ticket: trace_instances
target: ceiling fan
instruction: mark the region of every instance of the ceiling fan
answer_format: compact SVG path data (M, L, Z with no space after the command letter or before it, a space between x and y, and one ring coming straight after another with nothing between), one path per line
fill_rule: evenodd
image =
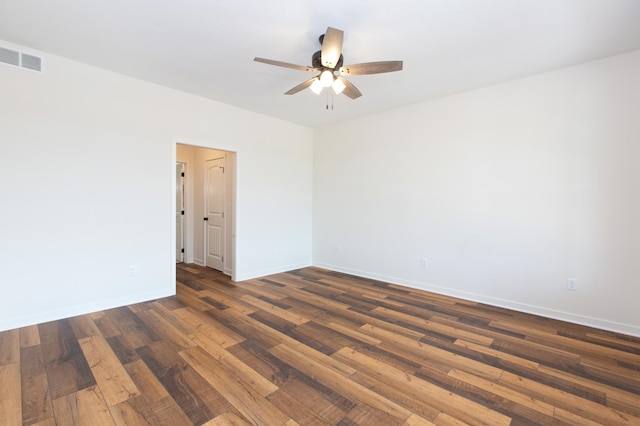
M288 90L284 95L291 95L308 88L318 95L326 87L332 87L336 94L342 93L354 100L363 94L351 83L342 76L377 74L403 70L403 61L388 61L370 62L343 66L342 44L344 32L329 26L325 33L319 37L321 50L312 54L312 66L304 66L273 60L255 57L253 61L319 74Z

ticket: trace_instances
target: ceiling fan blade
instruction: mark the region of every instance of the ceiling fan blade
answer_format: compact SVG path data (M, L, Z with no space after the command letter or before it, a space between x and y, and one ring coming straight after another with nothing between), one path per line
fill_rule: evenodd
M294 87L285 93L285 95L292 95L297 93L309 87L310 87L313 82L313 81L317 79L317 77L314 77Z
M403 70L403 61L380 61L378 62L372 62L356 64L342 67L339 70L342 75L359 75L378 74Z
M319 71L316 68L305 66L288 63L280 61L273 60L256 57L255 56L254 61L272 65L304 71L313 72Z
M323 37L321 53L321 61L323 66L334 69L338 63L341 55L344 31L329 27L328 27Z
M362 94L351 82L340 76L337 77L338 81L339 80L346 86L342 93L352 99L355 99L363 95Z

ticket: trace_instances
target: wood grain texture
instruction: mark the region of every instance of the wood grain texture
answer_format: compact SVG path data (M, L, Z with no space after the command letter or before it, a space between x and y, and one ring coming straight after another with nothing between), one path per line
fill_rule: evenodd
M219 272L192 265L178 264L176 296L0 333L0 424L33 425L286 425L405 425L640 425L640 339L633 337L576 325L311 267L235 283Z
M20 361L21 374L22 420L24 424L35 424L47 421L54 421L54 415L42 350L40 345L31 345L21 349L21 363Z
M21 424L22 417L21 402L21 381L20 364L17 362L12 364L0 365L0 420L3 424L12 425L17 425Z
M106 426L115 425L115 422L108 409L102 394L97 386L92 386L64 396L53 401L57 424L70 425L87 425Z
M0 366L18 362L20 355L20 347L19 330L17 329L0 332Z
M125 401L139 394L139 391L105 339L101 336L94 336L80 339L79 340L80 345L98 385L100 388L108 406L112 406Z

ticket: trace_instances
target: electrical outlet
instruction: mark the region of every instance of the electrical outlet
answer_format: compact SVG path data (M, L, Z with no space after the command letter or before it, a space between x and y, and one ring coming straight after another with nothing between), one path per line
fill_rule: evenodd
M569 290L576 291L577 289L577 280L574 278L568 278L567 281L567 289Z
M427 268L428 266L428 259L423 257L424 258L420 258L420 267L423 268Z
M337 246L336 244L336 254L340 254L342 251L342 245L338 244Z
M137 271L137 267L134 265L130 265L129 268L129 276L133 277L134 276L136 275Z

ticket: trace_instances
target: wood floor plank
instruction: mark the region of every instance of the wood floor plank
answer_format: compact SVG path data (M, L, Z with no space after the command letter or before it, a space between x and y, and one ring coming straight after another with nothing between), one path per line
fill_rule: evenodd
M501 376L502 370L471 359L459 356L454 353L431 346L422 342L407 338L367 324L360 329L364 332L384 340L384 343L379 346L391 351L397 351L399 347L403 351L409 351L417 355L433 361L442 363L448 365L452 368L458 368L464 371L468 371L490 379L496 379Z
M21 385L20 362L15 362L10 364L0 365L0 418L3 423L9 425L20 425L22 422L21 395Z
M640 369L640 354L631 353L584 341L570 338L553 333L548 333L542 330L511 322L502 320L498 321L491 321L490 326L513 331L536 337L530 340L547 345L552 344L554 347L567 348L573 352L579 354L587 354L591 356L601 356L605 359L615 359L637 364Z
M351 380L395 402L411 411L414 414L428 420L433 420L442 412L431 404L430 399L425 399L423 395L419 395L414 392L408 391L406 386L401 387L392 385L386 378L381 377L365 372L358 372L349 377Z
M475 351L494 357L499 358L517 365L534 370L538 369L540 367L539 363L535 362L525 359L481 345L480 345L462 340L456 340L454 344L462 346L471 350Z
M254 306L259 309L267 311L288 321L294 324L298 325L303 324L309 321L309 319L291 312L252 296L248 295L242 295L241 299Z
M629 374L629 371L640 371L634 364L631 368L619 364L613 360L605 365L598 361L593 360L587 356L583 356L580 363L581 373L585 376L597 378L603 382L631 392L634 392L640 388L640 374Z
M131 425L140 426L153 425L159 423L159 419L154 414L152 409L142 395L139 395L109 407L110 413L116 425Z
M117 335L105 339L120 362L124 365L128 364L135 361L139 359L139 357L136 351L133 347L129 346L129 342L121 335Z
M9 330L0 332L0 366L19 362L20 358L20 346L19 329Z
M115 354L105 339L100 335L83 338L79 340L80 345L98 385L108 406L112 406L120 403L140 394L140 392Z
M44 359L51 397L54 400L76 392L96 385L94 377L68 320L61 320L39 325L41 346Z
M190 293L188 287L178 284L177 285L177 297L180 302L194 309L201 311L205 311L211 308L212 306L201 298L199 293L195 292Z
M22 391L21 395L22 401L22 423L30 425L49 420L54 420L54 416L52 404L48 388L48 383L46 374L42 374L36 376L24 377L22 381Z
M79 339L87 337L96 336L102 336L102 334L93 320L90 315L86 315L74 317L69 319L70 324L74 332L75 336Z
M216 321L212 321L211 317L191 308L181 308L174 311L174 314L179 318L190 325L198 331L219 344L223 347L230 347L245 340L245 338L229 329Z
M213 368L216 364L214 359L209 356L204 350L197 347L192 349L183 351L180 354L188 363L234 406L242 415L256 424L282 424L287 421L289 417L263 397L254 389L240 378L227 372L224 368Z
M511 419L499 413L457 395L419 378L409 376L404 372L379 362L355 351L346 348L340 351L341 358L350 359L356 364L360 366L360 371L385 381L392 387L409 392L417 399L428 401L430 405L439 410L470 424L504 425L510 424ZM412 385L409 389L407 385L409 381Z
M84 425L107 426L116 425L103 398L99 388L96 385L86 388L54 400L53 405L56 416L57 423L61 425Z
M245 325L248 330L252 330L260 335L254 338L264 340L266 345L270 347L280 343L285 343L293 347L301 343L297 340L283 333L279 330L273 328L257 320L250 316L245 315L233 308L223 311L221 316Z
M204 424L201 426L250 426L250 423L249 423L240 417L230 412L226 412L218 416Z
M612 345L616 347L623 348L623 350L635 349L636 354L640 353L640 342L632 341L626 336L617 335L613 336L600 333L590 332L586 332L585 337L590 341L597 344L608 344Z
M606 395L606 399L609 406L616 408L640 418L640 388L637 393L626 391L607 384L601 383L591 379L587 379L573 374L545 366L540 366L538 369L541 373L560 378L570 383L583 386L602 392Z
M32 326L23 327L19 329L19 333L20 347L24 348L40 344L40 338L38 329L38 325L30 325Z
M411 415L410 411L355 382L349 380L342 374L331 368L327 367L326 363L321 363L315 360L302 357L293 349L283 344L270 349L270 352L284 361L306 374L315 378L324 385L343 394L353 401L358 401L364 404L370 405L396 418L404 421Z
M153 310L150 309L139 313L138 317L142 319L149 328L157 335L173 343L179 347L184 349L196 346L189 338L188 336L184 334L177 328L173 325L165 318Z
M98 328L103 336L108 339L109 338L117 336L122 336L121 330L115 322L111 320L111 318L105 314L101 316L93 319L94 323Z
M435 423L433 423L415 414L412 414L403 424L403 426L428 426L435 425Z
M381 312L385 317L397 319L408 323L434 332L464 340L481 345L488 346L493 342L493 339L476 333L469 332L456 327L451 327L440 323L417 317L390 309L381 307L376 307L373 312Z
M438 426L466 426L469 424L467 423L462 421L454 418L445 413L440 413L433 422Z
M201 292L203 296L211 298L222 303L230 308L247 315L256 311L255 307L239 298L243 294L237 294L237 292L232 292L219 287L209 287Z
M169 394L169 393L159 380L142 360L138 360L126 365L126 369L140 391L142 396L154 415L159 421L155 424L180 425L187 425L192 422Z
M149 402L158 401L169 396L169 394L165 387L163 387L159 380L142 360L138 360L125 366L128 373L140 391Z
M334 322L329 322L326 326L340 333L358 340L364 343L371 345L377 345L382 343L382 340L370 336L366 334L353 329Z
M176 264L176 296L149 301L0 333L0 424L53 426L70 424L199 425L424 425L640 425L640 338L564 322L315 267L308 267L236 283L220 272L195 265Z
M122 307L108 310L105 313L110 321L110 325L117 327L119 331L131 347L138 348L162 339L154 332L136 315L132 311L129 307Z
M193 337L193 341L215 359L228 369L231 373L245 378L252 387L258 391L261 395L265 397L277 390L277 386L265 378L233 355L216 342L206 336L201 334Z
M340 413L338 417L328 419L322 415L325 414L321 408L317 406L311 408L306 405L298 398L283 390L278 390L269 396L269 401L275 405L281 407L282 411L300 424L307 425L318 425L335 424L343 418L346 413Z
M355 403L329 388L318 383L310 377L291 367L290 371L291 375L287 381L281 385L278 391L269 396L269 400L279 406L285 405L282 410L302 424L309 422L313 423L319 419L325 424L338 424L356 405ZM294 400L293 406L288 403ZM309 416L303 419L300 415Z
M465 382L471 385L490 392L501 397L517 403L536 411L544 415L552 417L554 413L554 406L537 399L524 395L510 388L498 385L497 383L459 370L453 369L448 374L449 376Z
M547 402L581 417L608 425L617 425L640 424L640 419L631 416L611 408L605 407L601 405L558 390L546 385L535 382L521 377L511 373L505 372L499 381L499 383L517 390L527 389L527 394L533 397Z
M34 424L48 420L53 420L54 416L48 381L44 364L44 360L40 345L34 345L25 347L21 349L21 362L20 362L22 410L22 419L24 424Z
M193 368L176 352L182 348L176 347L171 341L160 341L146 347L138 349L141 360L145 363L167 391L172 399L176 402L182 412L188 417L190 422L197 424L204 423L229 408L202 376L195 372Z

